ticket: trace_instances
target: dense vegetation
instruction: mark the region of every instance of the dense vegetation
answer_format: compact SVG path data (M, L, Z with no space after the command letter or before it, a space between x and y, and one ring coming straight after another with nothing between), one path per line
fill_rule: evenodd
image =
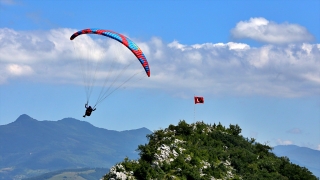
M127 158L122 162L112 167L109 173L104 176L104 180L115 179L213 179L257 179L300 180L305 179L307 180L318 179L307 169L291 163L287 157L278 157L269 151L272 149L270 146L256 142L254 138L248 139L240 135L242 129L237 125L229 125L229 129L219 123L219 124L208 125L202 122L188 124L184 121L180 121L177 126L171 125L167 128L156 131L148 136L149 143L138 147L140 159L136 160L130 160Z

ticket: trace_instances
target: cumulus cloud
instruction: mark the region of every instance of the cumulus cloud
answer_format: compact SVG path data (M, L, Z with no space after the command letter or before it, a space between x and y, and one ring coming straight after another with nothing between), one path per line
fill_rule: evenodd
M277 145L289 145L293 144L293 142L289 140L287 140L277 139Z
M33 71L31 67L26 65L10 64L9 65L8 64L6 68L8 72L8 73L14 76L16 76L29 75L33 73Z
M291 24L286 22L279 24L275 22L269 21L264 18L260 17L258 18L251 18L247 21L241 21L237 24L235 28L231 30L231 33L234 38L239 39L247 38L262 42L274 44L281 44L301 42L311 42L315 38L308 32L306 28L297 24Z
M320 143L317 147L317 151L318 149L320 152Z
M154 88L163 90L173 94L192 94L196 93L216 95L234 95L241 96L256 95L286 97L294 97L319 95L320 89L320 44L299 43L282 46L272 45L266 45L258 48L242 43L229 42L225 43L210 43L187 45L174 41L170 43L166 43L155 37L145 42L132 38L144 52L149 62L151 70L151 77L142 80L134 84L147 88ZM112 71L121 71L114 65L111 71L108 67L115 59L118 64L127 65L133 59L137 62L134 56L124 47L115 41L108 41L94 37L79 36L73 41L69 41L70 36L77 30L71 29L54 29L47 31L17 31L3 27L0 31L0 84L13 80L17 75L21 78L31 76L34 81L55 83L59 82L77 84L83 83L83 73L86 69L79 62L95 65L91 69L99 67L94 76L103 82L103 77L112 76ZM133 63L136 67L129 67L126 72L131 73L137 68L142 69L140 63Z

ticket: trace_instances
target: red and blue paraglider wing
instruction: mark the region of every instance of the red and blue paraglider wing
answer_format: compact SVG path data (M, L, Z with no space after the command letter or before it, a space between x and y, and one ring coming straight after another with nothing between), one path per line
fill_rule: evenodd
M82 34L96 34L105 36L113 39L116 40L121 43L129 49L138 59L142 65L145 70L145 71L149 78L150 76L150 70L148 62L144 54L138 46L131 40L125 36L123 35L110 30L94 29L84 29L73 34L70 38L70 40L72 40L78 36Z

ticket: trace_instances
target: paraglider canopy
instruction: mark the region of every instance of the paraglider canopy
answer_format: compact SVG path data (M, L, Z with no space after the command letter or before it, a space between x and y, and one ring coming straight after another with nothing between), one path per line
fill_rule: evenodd
M70 40L72 40L78 36L82 34L97 34L101 35L114 39L118 41L128 48L138 59L144 68L149 78L150 76L150 70L148 62L145 56L139 47L131 40L125 36L123 35L110 30L94 29L85 29L74 33L70 38Z

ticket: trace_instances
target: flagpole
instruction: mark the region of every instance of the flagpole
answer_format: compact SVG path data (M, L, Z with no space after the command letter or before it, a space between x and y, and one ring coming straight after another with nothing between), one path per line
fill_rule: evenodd
M200 103L203 104L204 103L204 99L203 96L198 96L196 97L194 93L194 122L196 122L195 118L196 116L196 104Z
M196 112L195 105L196 103L194 102L194 124L195 122L195 110ZM194 100L195 102L195 93L194 95Z

